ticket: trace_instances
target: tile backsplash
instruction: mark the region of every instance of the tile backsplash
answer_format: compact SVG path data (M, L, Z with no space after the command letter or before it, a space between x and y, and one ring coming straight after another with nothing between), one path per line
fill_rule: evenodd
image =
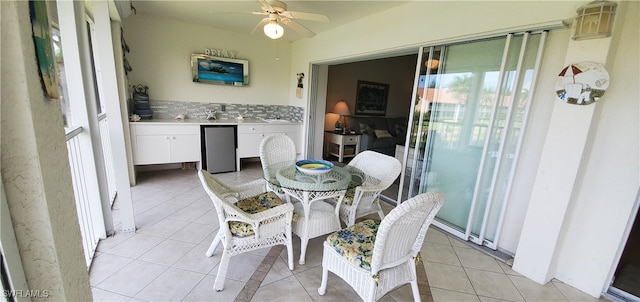
M300 107L283 105L240 104L218 103L205 103L174 101L167 101L151 100L150 104L153 114L153 119L171 119L180 114L184 114L187 119L206 119L206 111L211 110L216 112L216 119L234 119L240 115L244 118L250 119L255 118L263 118L267 119L276 118L284 119L299 122L303 121L304 108ZM134 111L130 108L130 112Z

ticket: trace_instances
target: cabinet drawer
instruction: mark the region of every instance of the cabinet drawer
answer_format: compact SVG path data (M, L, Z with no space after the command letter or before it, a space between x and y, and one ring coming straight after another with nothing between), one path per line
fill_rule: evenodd
M161 135L182 134L199 135L200 132L199 125L151 125L135 124L136 135Z
M267 133L281 133L292 132L296 132L299 125L264 125L264 132Z
M263 133L264 129L264 126L262 125L239 125L238 128L238 133Z
M345 144L353 144L357 143L357 136L344 136L343 140Z

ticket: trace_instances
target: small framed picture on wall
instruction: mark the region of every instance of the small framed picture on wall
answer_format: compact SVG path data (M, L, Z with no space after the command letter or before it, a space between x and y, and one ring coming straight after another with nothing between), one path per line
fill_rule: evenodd
M364 81L359 80L357 86L355 115L380 115L384 116L386 112L387 101L389 89L389 85L387 84Z

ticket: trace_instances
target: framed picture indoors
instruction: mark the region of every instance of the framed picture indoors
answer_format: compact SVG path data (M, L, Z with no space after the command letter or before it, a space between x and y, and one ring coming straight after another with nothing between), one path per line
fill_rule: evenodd
M359 80L357 86L355 115L385 115L389 88L389 84L378 83Z

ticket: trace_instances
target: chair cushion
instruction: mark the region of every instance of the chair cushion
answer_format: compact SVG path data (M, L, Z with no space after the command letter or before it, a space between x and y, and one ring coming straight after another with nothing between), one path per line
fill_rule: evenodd
M351 205L353 204L355 192L355 188L353 188L347 190L342 201L342 204ZM333 199L337 202L339 199L339 197L333 197Z
M372 219L368 219L333 233L328 236L326 240L329 245L333 247L335 251L347 260L355 265L364 269L370 270L370 265L377 232L380 222Z
M245 212L251 214L259 213L272 208L283 204L284 203L275 193L271 191L241 200L236 203L236 206ZM240 237L250 236L254 234L253 225L237 221L229 221L229 227L230 231L233 236Z

